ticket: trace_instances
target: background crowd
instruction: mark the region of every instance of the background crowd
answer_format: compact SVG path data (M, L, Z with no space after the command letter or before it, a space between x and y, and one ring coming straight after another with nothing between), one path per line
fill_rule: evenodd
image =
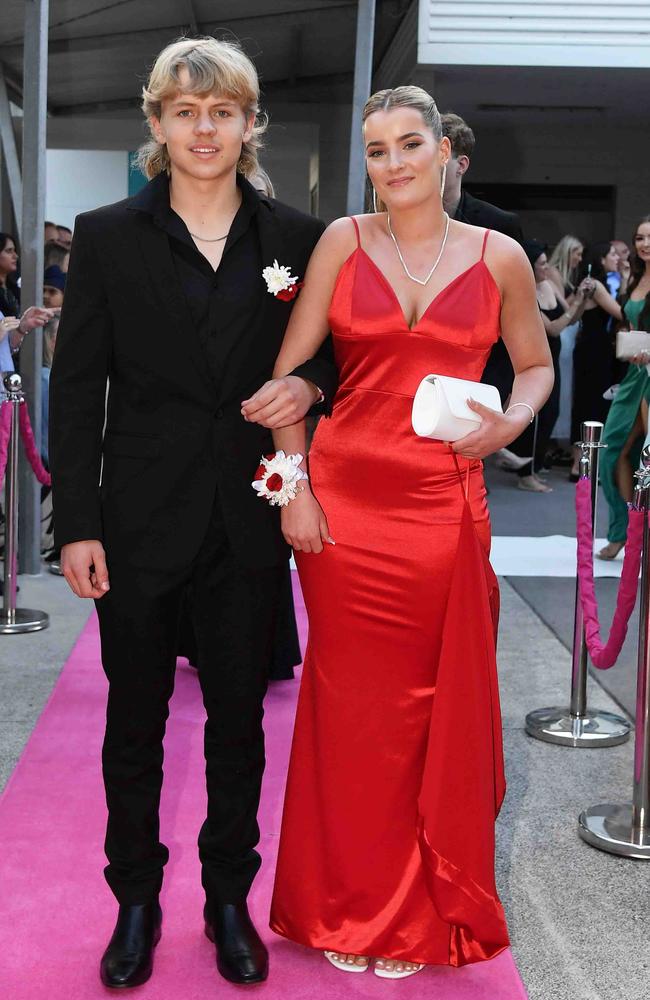
M534 272L538 302L554 364L555 380L553 392L533 423L508 449L503 449L497 459L502 468L513 471L513 483L519 489L540 494L553 492L545 476L554 465L564 468L570 481L577 481L579 473L581 426L584 421L601 421L605 426L601 481L609 509L608 544L597 554L604 559L615 558L624 546L627 526L627 502L632 499L634 471L648 430L649 352L626 360L617 356L617 332L628 329L650 332L650 216L643 216L629 239L606 238L588 245L576 234L566 234L551 248L523 233L519 217L471 196L462 186L476 145L472 128L456 114L443 114L443 127L452 144L452 156L445 187L445 208L454 219L504 232L522 244ZM511 393L514 371L501 341L494 346L485 370L484 381L498 386L504 407Z
M20 349L26 336L36 328L43 328L43 354L41 372L42 389L41 440L41 454L44 464L48 467L48 442L49 380L61 307L63 303L72 234L68 227L46 221L44 227L44 248L43 307L28 304L26 309L21 301L20 263L17 241L11 233L0 232L0 373L5 374L20 370ZM59 553L53 549L51 516L47 516L45 525L44 556L52 572L60 574ZM43 488L44 501L48 500L49 488Z

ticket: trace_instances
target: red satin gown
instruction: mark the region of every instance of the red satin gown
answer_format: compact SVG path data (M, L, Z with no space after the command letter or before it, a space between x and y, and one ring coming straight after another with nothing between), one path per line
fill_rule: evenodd
M488 561L490 528L481 462L457 459L445 443L416 437L411 425L411 405L419 381L430 372L478 381L500 328L500 295L484 259L486 231L480 258L438 293L416 325L410 330L393 289L359 243L338 274L329 315L340 382L331 419L320 421L310 454L311 483L336 543L318 554L295 553L310 623L287 788L270 926L279 934L314 948L430 964L458 966L491 958L508 946L508 933L494 878L494 824L505 791L495 653L498 588Z

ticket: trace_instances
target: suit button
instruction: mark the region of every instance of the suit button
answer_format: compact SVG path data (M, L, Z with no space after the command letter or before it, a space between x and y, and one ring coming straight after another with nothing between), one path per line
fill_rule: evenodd
M214 415L216 419L220 419L224 416L224 412L222 408L219 408L215 410Z

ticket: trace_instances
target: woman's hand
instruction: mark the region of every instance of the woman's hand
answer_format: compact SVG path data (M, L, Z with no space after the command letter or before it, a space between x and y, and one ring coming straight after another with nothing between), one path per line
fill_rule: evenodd
M303 491L293 500L281 510L281 524L284 537L288 544L296 551L301 551L307 553L320 553L323 549L323 543L335 544L329 533L328 524L324 512L306 484Z
M20 323L20 319L16 317L6 317L0 320L0 342L12 331L18 328Z
M508 445L519 436L530 422L529 411L524 407L517 406L511 413L505 414L487 407L473 399L467 399L467 406L482 417L481 427L453 443L452 447L455 452L465 457L476 459L482 459Z

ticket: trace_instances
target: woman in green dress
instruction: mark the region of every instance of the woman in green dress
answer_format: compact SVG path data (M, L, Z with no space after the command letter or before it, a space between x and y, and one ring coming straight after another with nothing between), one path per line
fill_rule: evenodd
M601 452L600 479L609 510L608 544L596 554L604 560L614 559L625 545L628 517L627 504L632 498L634 481L633 476L647 429L648 402L650 398L650 376L648 372L650 351L633 358L615 397L606 420L603 439L607 447ZM626 324L630 329L650 331L650 215L646 215L638 224L634 239L630 282L624 298L623 310Z

